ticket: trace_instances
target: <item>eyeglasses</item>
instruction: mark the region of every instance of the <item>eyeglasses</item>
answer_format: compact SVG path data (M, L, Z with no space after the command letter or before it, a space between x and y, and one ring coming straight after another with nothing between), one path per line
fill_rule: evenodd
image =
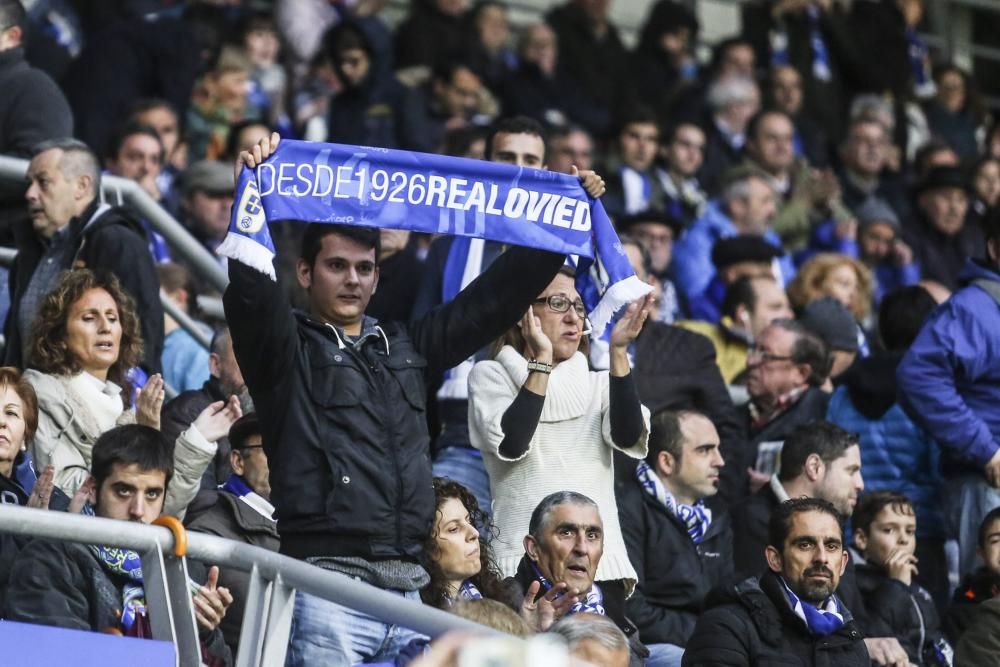
M587 314L586 309L581 299L574 301L561 294L554 294L546 297L535 299L534 303L539 304L544 303L552 311L556 313L566 313L572 305L576 313L581 319L585 318Z
M794 357L790 356L774 355L762 350L755 346L748 349L748 362L751 358L758 359L763 364L778 361L792 361Z

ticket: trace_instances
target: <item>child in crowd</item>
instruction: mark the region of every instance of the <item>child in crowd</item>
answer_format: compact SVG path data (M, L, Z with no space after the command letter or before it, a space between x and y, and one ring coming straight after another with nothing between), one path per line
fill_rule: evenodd
M970 625L981 607L981 603L1000 595L1000 506L988 513L981 524L978 535L978 547L977 552L984 565L967 576L955 592L954 599L945 618L945 628L949 638L956 646L960 637Z
M186 135L189 146L189 159L191 163L204 159L217 160L224 152L231 125L244 120L259 120L260 110L250 104L249 96L251 85L252 62L242 49L227 46L222 49L214 67L201 78L196 86L186 118Z
M906 652L911 663L922 666L952 666L953 650L942 632L939 617L929 593L912 580L917 571L916 544L916 515L911 501L904 495L891 491L879 491L862 496L852 515L857 580L869 618L869 629L877 636L895 636Z

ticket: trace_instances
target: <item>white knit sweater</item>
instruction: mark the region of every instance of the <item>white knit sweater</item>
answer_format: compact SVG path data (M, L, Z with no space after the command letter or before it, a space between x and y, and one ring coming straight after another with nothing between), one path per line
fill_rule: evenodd
M469 411L471 444L482 452L491 485L493 519L498 530L493 546L498 564L504 576L513 576L524 553L522 540L527 531L531 513L543 498L554 492L568 490L582 493L597 502L604 525L605 542L596 577L597 581L626 580L626 590L630 592L636 580L636 573L629 560L621 531L614 491L613 459L609 412L609 375L607 371L591 372L583 354L579 352L556 367L550 376L539 423L526 453L514 461L502 457L498 450L504 436L500 421L528 377L527 360L510 346L505 346L494 360L477 363L469 376ZM646 457L650 412L643 406L644 429L639 441L621 451L635 459Z

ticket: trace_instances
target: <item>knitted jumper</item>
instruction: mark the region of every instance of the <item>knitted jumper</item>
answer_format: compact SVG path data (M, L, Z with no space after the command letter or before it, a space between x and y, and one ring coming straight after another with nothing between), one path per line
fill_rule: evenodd
M543 498L554 492L568 490L585 494L598 504L604 527L604 552L599 564L596 581L626 580L626 589L630 594L637 575L629 560L622 535L615 498L612 446L637 460L646 457L649 426L649 410L643 407L644 430L639 441L623 448L612 443L609 413L609 375L607 371L591 372L583 354L578 352L571 358L557 365L550 376L539 423L526 453L515 460L506 459L497 451L504 438L501 419L528 377L527 360L510 346L505 346L494 360L477 363L469 376L469 427L471 444L482 452L491 485L493 519L498 531L492 547L503 576L513 576L524 551L522 540L527 531L532 511Z

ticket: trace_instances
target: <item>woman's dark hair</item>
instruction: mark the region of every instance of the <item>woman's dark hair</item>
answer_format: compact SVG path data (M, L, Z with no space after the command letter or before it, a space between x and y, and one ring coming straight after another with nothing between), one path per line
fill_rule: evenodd
M142 358L143 348L139 320L134 303L113 274L102 271L95 272L87 268L63 272L56 287L44 297L32 326L33 344L30 353L30 366L38 371L52 375L74 375L82 370L79 362L69 350L66 339L68 318L72 307L88 290L101 289L110 294L116 305L122 332L117 361L108 370L107 379L121 387L123 404L127 408L131 406L132 385L126 376L130 369L138 366Z
M491 545L494 529L489 517L480 507L474 495L464 486L449 479L436 477L432 482L435 495L435 520L430 533L424 543L425 566L432 580L421 592L421 598L424 603L437 608L447 608L452 601L448 596L447 583L443 572L436 562L438 555L437 536L437 519L443 505L448 499L458 499L469 513L470 519L479 531L481 569L479 573L469 578L485 598L493 600L506 601L507 595L502 584L502 576L494 559Z
M495 358L505 345L509 345L515 349L518 353L522 353L525 347L526 342L519 326L516 324L493 343L491 350L490 358ZM589 336L585 335L581 335L578 351L582 352L589 360L590 352L590 345ZM564 266L559 269L558 274L562 275L575 279L576 275L575 270L567 266ZM584 329L588 328L585 321Z

